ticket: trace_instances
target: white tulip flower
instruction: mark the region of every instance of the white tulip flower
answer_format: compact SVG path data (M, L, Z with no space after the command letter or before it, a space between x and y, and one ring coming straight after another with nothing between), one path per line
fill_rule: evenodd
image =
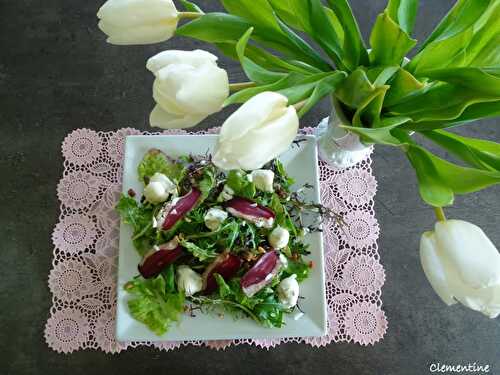
M108 43L119 45L137 45L157 43L164 41L172 37L177 27L179 14L172 0L108 0L98 11L97 16L100 20L98 26L104 33L108 35Z
M179 291L184 292L186 296L191 296L203 289L203 281L201 276L186 265L182 265L177 267L176 276L176 281Z
M221 224L227 219L228 215L228 213L222 209L218 207L211 207L207 212L204 217L204 220L206 227L213 231L214 231L218 230Z
M268 240L270 245L275 249L281 249L287 246L289 241L289 237L290 237L288 230L279 226L277 226L269 235L269 236Z
M253 171L248 175L248 179L254 183L256 188L262 191L267 192L274 192L273 186L274 176L274 172L270 170L259 169Z
M185 128L195 126L209 115L220 111L225 100L229 95L229 82L227 72L217 66L217 57L209 52L201 50L188 51L170 50L159 53L148 60L147 67L156 77L153 86L153 95L156 105L150 116L150 122L151 126L163 128Z
M299 285L296 279L296 275L294 274L282 280L281 281L277 288L278 299L281 304L288 308L292 308L297 304L299 295Z
M222 126L212 161L220 168L226 170L236 169L251 170L259 169L265 164L287 150L297 135L299 120L295 108L291 106L287 106L288 100L285 96L274 92L263 92L251 98L229 117Z
M442 300L448 305L455 304L457 300L464 305L491 318L497 317L500 313L500 254L496 248L481 229L475 225L461 220L449 220L436 223L434 232L425 232L421 238L420 249L420 254L423 270L433 288Z

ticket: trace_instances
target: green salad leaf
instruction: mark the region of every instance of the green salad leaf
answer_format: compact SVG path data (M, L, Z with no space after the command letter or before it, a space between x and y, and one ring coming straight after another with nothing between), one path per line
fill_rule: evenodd
M201 262L208 260L214 259L217 255L214 246L211 246L201 247L192 242L186 241L181 241L180 244L195 257Z
M179 182L182 178L185 172L185 168L183 164L172 161L162 152L156 149L152 149L146 153L138 168L138 172L139 180L145 184L147 184L150 178L156 173L162 173L175 182Z
M167 292L167 283L162 275L150 279L136 278L126 284L124 288L132 297L128 303L129 310L133 317L144 324L157 335L162 335L167 332L172 323L178 321L182 312L184 311L184 302L185 298L183 293L172 291L171 285Z
M226 184L235 192L235 195L245 197L250 199L254 197L256 193L256 189L255 184L248 179L247 175L244 171L238 170L230 170L227 176Z

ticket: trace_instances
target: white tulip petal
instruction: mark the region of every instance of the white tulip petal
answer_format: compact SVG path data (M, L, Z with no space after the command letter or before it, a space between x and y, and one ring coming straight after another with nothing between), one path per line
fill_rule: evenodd
M285 112L288 100L285 96L274 92L263 92L253 97L246 102L225 121L220 133L220 138L222 142L231 141L245 137L250 130L265 125L267 121L280 116Z
M459 220L449 220L436 223L435 230L437 246L442 250L444 256L446 256L452 266L458 273L463 282L473 288L484 288L500 284L500 254L494 245L480 228L473 224Z
M150 115L150 123L152 127L157 127L165 129L176 129L187 128L195 126L205 119L208 116L204 115L194 115L190 114L182 115L173 114L165 111L158 105L156 105Z
M170 20L177 22L178 13L172 0L108 0L99 10L97 14L98 18L106 21L115 26L132 27L153 23L158 23Z
M172 50L163 51L152 57L147 62L146 68L156 75L156 74L160 69L173 64L182 64L189 65L193 67L199 67L208 63L214 65L218 59L216 56L206 51L197 49L192 51Z
M214 164L223 169L238 169L253 170L261 168L267 162L276 157L287 149L293 141L298 131L299 121L295 108L291 106L286 107L287 98L280 94L269 92L264 92L253 97L228 118L223 125L213 158Z
M457 295L457 299L464 305L469 308L473 310L478 311L487 316L491 318L496 318L500 313L500 286L495 286L487 288L479 289L475 289L469 288L464 295L458 296Z
M210 114L217 112L221 109L223 103L229 95L229 79L226 71L210 64L206 64L184 75L181 86L177 93L176 98L179 104L186 108L191 112Z
M456 303L453 292L450 288L449 282L445 268L445 266L442 262L439 256L435 236L433 232L426 232L421 236L420 249L420 259L424 272L432 287L441 299L448 305L452 305Z
M176 21L169 23L136 26L132 28L115 26L103 20L99 22L98 26L108 37L107 42L111 44L120 45L137 45L157 43L164 41L172 37L176 27Z

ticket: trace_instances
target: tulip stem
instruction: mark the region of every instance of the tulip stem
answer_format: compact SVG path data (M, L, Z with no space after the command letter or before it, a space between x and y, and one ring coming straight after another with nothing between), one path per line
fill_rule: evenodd
M434 207L435 214L438 221L446 221L446 217L444 211L442 207Z
M233 92L239 91L244 89L256 86L255 82L251 82L252 81L248 82L234 83L229 84L230 91Z
M179 12L178 15L179 19L195 19L200 17L203 16L203 13L195 12Z
M298 112L306 103L308 99L301 101L294 104L293 105Z

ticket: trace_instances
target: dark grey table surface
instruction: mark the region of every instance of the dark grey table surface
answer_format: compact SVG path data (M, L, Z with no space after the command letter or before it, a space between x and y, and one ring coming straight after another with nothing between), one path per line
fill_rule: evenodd
M380 189L376 199L376 213L381 225L380 254L388 276L383 291L384 308L389 319L389 329L383 341L374 346L363 347L353 344L335 344L319 349L303 345L289 344L267 351L245 346L218 352L204 348L189 347L167 353L147 348L132 349L115 356L93 351L82 351L67 356L50 351L43 339L43 330L51 300L47 282L52 256L51 232L58 216L58 202L54 191L62 173L61 142L72 129L86 127L98 130L111 130L126 126L147 129L147 116L153 104L151 94L152 76L145 69L145 60L160 50L171 48L183 49L206 48L202 43L180 38L155 46L120 47L107 45L97 28L95 15L101 0L0 0L0 198L1 275L0 280L0 374L134 374L159 373L192 374L204 373L225 374L428 374L430 363L466 363L489 364L493 374L500 374L500 321L488 319L459 306L446 308L434 294L421 271L417 251L420 234L433 226L433 212L421 202L417 193L415 177L403 155L392 149L377 147L374 158L374 170ZM496 244L500 245L500 187L496 187L457 200L456 205L447 211L450 217L461 218L479 224ZM415 35L422 40L452 5L452 0L423 0L421 4ZM352 0L351 3L366 37L385 0ZM499 119L465 127L459 131L498 140L500 136ZM329 110L325 102L303 120L302 125L315 125ZM234 81L244 79L236 63L221 59ZM229 112L225 111L206 120L200 127L219 125ZM198 0L199 4L210 10L219 8L218 1Z

